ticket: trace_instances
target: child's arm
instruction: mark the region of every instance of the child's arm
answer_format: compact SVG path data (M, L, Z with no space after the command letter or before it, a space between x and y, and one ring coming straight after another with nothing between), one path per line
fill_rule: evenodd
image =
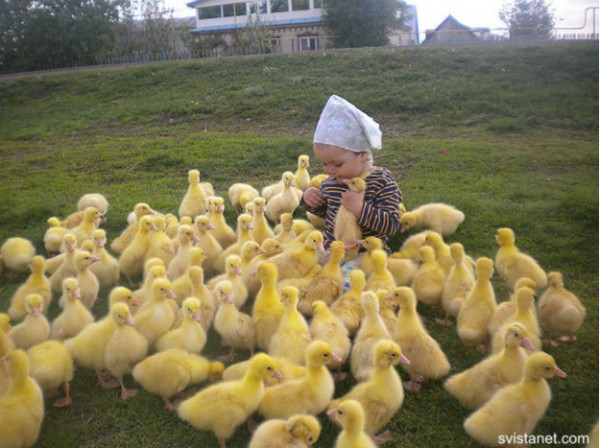
M341 200L341 204L351 212L357 219L360 217L363 207L364 203L365 191L357 192L350 190L348 190L342 193Z
M325 217L326 211L326 202L325 198L318 188L312 187L308 187L304 192L301 201L300 205L307 211L321 217Z
M396 233L400 226L400 222L399 205L401 201L401 195L398 185L394 182L388 182L383 185L377 187L374 199L364 203L357 223L362 227L367 228L377 233L384 235L392 235Z

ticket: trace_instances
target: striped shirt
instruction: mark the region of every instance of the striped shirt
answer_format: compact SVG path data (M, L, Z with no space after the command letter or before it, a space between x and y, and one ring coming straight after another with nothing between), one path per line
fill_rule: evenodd
M387 250L388 237L396 233L400 226L400 220L399 205L402 200L402 193L392 173L386 168L375 167L365 179L367 187L362 211L357 221L363 232L363 238L370 236L375 236L382 239ZM307 211L325 219L325 225L323 231L325 248L327 248L334 239L335 218L341 204L341 194L348 189L347 185L330 176L322 182L320 191L324 195L326 202L323 206L313 208L301 201L301 206Z

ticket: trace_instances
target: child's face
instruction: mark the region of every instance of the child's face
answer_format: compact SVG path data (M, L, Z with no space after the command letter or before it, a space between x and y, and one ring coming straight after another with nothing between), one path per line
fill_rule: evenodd
M372 168L370 161L370 154L367 152L361 152L359 153L347 150L337 146L315 143L313 146L315 156L322 164L324 173L335 178L340 181L346 179L351 179L359 176Z

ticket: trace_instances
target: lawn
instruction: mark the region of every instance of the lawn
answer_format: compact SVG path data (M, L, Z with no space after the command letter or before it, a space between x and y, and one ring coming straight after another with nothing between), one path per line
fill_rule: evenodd
M187 187L187 171L196 167L224 198L232 182L249 182L258 189L279 179L283 171L294 170L298 154L312 154L311 137L321 109L330 93L341 95L367 112L382 125L384 149L375 162L394 171L409 209L428 202L449 202L464 212L467 220L445 242L461 242L472 257L494 257L497 249L494 236L498 227L512 227L519 247L536 258L545 270L563 272L566 287L578 295L588 310L576 343L544 348L568 375L567 380L550 379L553 399L535 434L585 435L598 419L598 42L571 43L368 49L171 62L125 67L96 67L82 70L0 77L0 178L0 243L12 236L28 237L43 255L43 238L49 216L65 217L75 209L78 198L88 192L102 192L110 201L109 219L104 226L111 241L125 228L127 214L142 200L161 212L176 212ZM217 446L213 434L197 431L164 408L161 398L144 392L123 402L116 391L101 390L92 371L77 369L72 386L73 406L65 409L47 408L38 447L147 446ZM388 426L395 439L386 446L476 447L461 425L469 413L442 389L443 380L427 382L419 394L407 394L404 405ZM482 359L482 354L461 344L454 327L440 327L433 319L440 314L420 305L426 326L445 351L456 374ZM7 310L12 293L27 278L25 273L15 280L0 275L0 311ZM331 447L339 430L321 414L323 432L315 447ZM204 354L211 359L226 352L212 331ZM229 447L247 447L249 433L243 425L228 442ZM493 279L497 302L508 300L508 288L496 274ZM108 290L102 290L93 314L104 315ZM335 386L338 397L355 384L351 377ZM233 225L236 215L227 201L226 218ZM398 234L391 241L395 251L406 236ZM312 157L310 174L319 174L319 163ZM60 312L54 299L49 312L50 319Z

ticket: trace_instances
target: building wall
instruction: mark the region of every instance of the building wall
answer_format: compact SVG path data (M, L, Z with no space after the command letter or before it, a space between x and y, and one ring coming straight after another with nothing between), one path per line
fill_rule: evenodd
M262 23L269 24L276 26L283 23L318 22L323 14L318 0L259 0L249 1L219 0L207 0L192 3L197 10L196 23L196 31L216 31L228 28L245 26L249 17L256 17L257 13ZM274 2L287 2L289 11L283 12L273 12L271 7ZM202 18L202 11L211 11L222 6L221 17L207 18ZM309 9L293 10L296 1L309 5ZM235 9L231 6L235 5Z
M488 28L470 28L458 22L452 16L448 16L435 30L426 30L426 38L423 43L449 43L472 42L488 38L490 33Z
M285 26L273 28L271 35L272 41L273 52L280 52L284 53L291 52L320 50L326 48L329 40L324 28L321 24L315 24L304 26Z
M389 43L390 45L395 46L418 45L418 33L411 30L412 29L401 29L397 30L390 34Z
M196 38L211 36L221 38L225 47L230 46L233 42L235 31L245 27L250 17L255 18L258 12L261 22L271 26L273 52L292 52L318 50L326 48L329 41L326 31L321 21L322 13L322 0L255 0L244 2L229 0L199 0L188 4L188 6L197 8L196 27L192 32ZM418 43L418 34L407 28L399 30L390 37L390 45L408 45ZM288 11L282 12L275 12L276 8L287 4ZM220 17L210 17L212 13L219 12L220 7ZM201 18L205 11L209 11L208 18ZM234 2L237 8L231 8Z

